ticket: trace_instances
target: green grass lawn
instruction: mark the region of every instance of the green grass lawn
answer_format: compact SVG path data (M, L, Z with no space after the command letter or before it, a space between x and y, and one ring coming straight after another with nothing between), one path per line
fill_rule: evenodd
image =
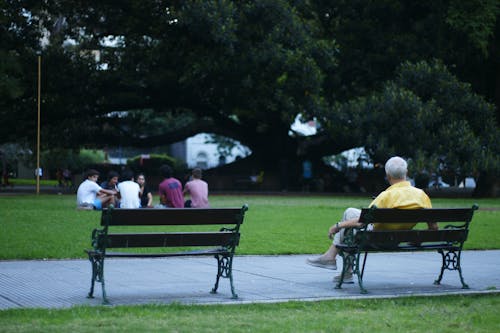
M340 332L348 333L369 332L399 333L404 332L476 333L485 332L499 332L498 310L500 306L500 297L495 295L473 296L415 297L408 298L359 300L341 300L314 302L292 302L275 304L225 305L158 305L103 307L76 307L62 310L32 309L0 311L0 332L30 333L35 332L178 332Z
M499 332L498 310L500 306L500 294L471 296L417 297L390 299L344 300L313 302L293 302L276 304L218 305L209 306L172 304L164 305L102 307L76 307L68 309L16 309L0 311L0 332L182 332L416 332ZM371 200L363 197L291 196L211 196L212 207L239 207L246 202L250 207L243 226L241 243L237 250L237 254L267 254L320 253L331 243L327 238L327 228L339 219L345 207L366 207ZM84 257L84 249L90 247L90 233L99 223L100 213L93 211L76 211L74 195L19 195L15 196L0 196L0 259L80 258ZM466 249L500 249L500 201L495 199L433 199L434 207L468 207L477 202L481 209L475 213Z
M250 206L241 229L242 235L240 245L237 250L237 254L290 254L321 253L330 243L327 237L327 229L340 219L345 206L364 207L369 204L369 199L360 197L296 196L211 196L212 207L239 207L246 202ZM74 195L23 195L19 196L0 196L0 259L83 258L84 254L83 250L90 247L90 236L92 229L99 226L100 212L94 211L76 211ZM465 249L500 249L500 226L497 222L500 218L500 204L498 200L486 199L477 200L467 199L434 199L433 203L435 207L469 207L476 201L481 208L474 216L469 238L465 245Z

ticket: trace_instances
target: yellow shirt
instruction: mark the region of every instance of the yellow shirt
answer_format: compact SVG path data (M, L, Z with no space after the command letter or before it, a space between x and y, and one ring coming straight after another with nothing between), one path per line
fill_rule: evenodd
M414 187L407 181L403 181L392 185L376 197L369 206L375 205L379 208L415 209L428 208L432 208L430 199L425 192L420 189ZM390 223L392 224L376 223L374 225L374 230L404 230L413 228L416 224L410 224L406 223L398 224Z

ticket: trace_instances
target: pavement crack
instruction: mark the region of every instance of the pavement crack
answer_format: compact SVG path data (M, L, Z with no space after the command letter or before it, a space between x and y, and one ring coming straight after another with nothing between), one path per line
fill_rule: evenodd
M13 300L6 296L0 294L0 298L1 298L16 305L20 307L24 307L24 305Z

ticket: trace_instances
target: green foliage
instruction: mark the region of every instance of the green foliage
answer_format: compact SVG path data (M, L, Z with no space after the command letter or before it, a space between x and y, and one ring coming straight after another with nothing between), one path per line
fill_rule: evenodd
M9 52L5 50L0 50L0 99L0 103L4 104L6 100L14 100L20 97L23 93L24 87L23 87L20 79L18 78L21 71L21 65L17 62L17 58L13 52Z
M436 163L443 161L449 169L459 171L463 174L474 174L480 170L500 171L500 155L499 144L500 132L496 124L495 109L480 96L473 92L470 85L460 82L439 60L429 63L423 61L415 63L407 62L401 65L396 74L395 80L386 82L380 92L353 100L343 104L337 104L334 114L350 114L346 122L352 129L353 138L365 137L365 148L375 161L383 163L390 155L400 155L417 160L420 165L419 170L427 169L436 170ZM336 122L330 119L330 124Z
M20 162L26 165L34 165L33 160L33 155L30 149L20 144L16 143L5 143L0 145L0 161L2 168L4 162L6 167L10 171L14 171L14 166Z
M437 126L430 127L428 133L434 135L434 150L429 146L426 150L444 158L449 168L456 170L461 169L465 172L474 173L480 170L488 170L496 173L500 172L499 144L500 134L497 124L494 106L486 101L483 97L474 93L470 84L460 82L439 60L431 63L421 62L413 64L409 63L403 64L398 72L396 84L411 90L426 103L431 103L441 110L439 116L433 120Z
M279 141L287 140L289 126L298 112L312 112L325 106L322 95L324 77L322 68L334 68L337 49L333 39L321 37L314 21L307 17L287 1L259 2L205 1L174 3L167 7L157 2L125 1L121 8L95 1L75 2L70 6L58 1L47 3L41 12L39 7L30 8L34 17L43 12L44 21L36 22L50 30L50 43L43 51L43 73L50 73L51 80L43 81L44 101L44 121L42 127L44 142L52 146L77 147L82 144L98 146L118 141L122 144L151 146L160 142L169 143L178 141L200 132L214 130L261 150L260 137L255 135L255 130L265 136L283 137ZM154 112L154 116L140 119L152 119L151 126L135 126L136 112ZM116 37L117 43L111 47L102 41L110 35ZM77 44L63 46L64 37L73 38ZM188 113L196 117L181 117L189 121L179 123L179 116ZM100 59L93 59L91 51L100 50ZM120 117L113 116L112 112L126 110ZM54 28L57 18L65 18ZM32 130L22 134L30 137Z
M463 80L473 83L476 89L494 99L494 72L496 58L494 45L498 42L496 23L499 8L497 0L455 1L451 0L435 1L381 1L359 0L357 1L327 1L315 2L315 10L318 14L318 22L323 28L326 35L336 39L341 51L338 56L339 67L331 81L331 93L335 95L337 100L343 101L372 93L383 82L390 78L395 69L404 61L412 62L437 58L442 59L448 66L454 66L455 73Z
M75 151L66 149L51 149L53 150L43 151L41 155L41 164L45 169L54 171L60 169L68 168L74 172L82 172L86 170L88 166L107 162L106 161L104 152L100 150L83 149L79 151Z
M489 41L493 34L497 22L497 18L500 13L500 3L496 0L470 0L468 1L451 1L448 10L446 22L455 30L464 34L471 43L485 55L488 55L488 47Z
M496 30L499 7L497 0L451 1L367 1L211 1L173 2L126 0L118 6L103 1L26 1L4 0L0 14L1 64L0 142L32 142L36 134L36 120L32 113L36 100L36 51L42 51L42 144L44 149L98 147L113 144L148 148L180 141L194 134L207 132L232 138L249 147L263 169L283 174L276 161L288 161L290 182L300 178L297 166L304 157L312 160L368 144L377 161L393 152L410 156L409 151L419 151L430 158L441 157L453 141L453 152L445 154L449 165L462 167L466 154L472 154L466 170L498 169L498 123L489 116L491 105L470 91L478 91L493 101L497 84ZM412 134L398 145L371 124L388 125L387 120L404 115L408 121L400 126L409 133L430 133L421 145ZM289 137L290 125L299 113L306 119L321 118L321 127L315 137ZM439 69L431 59L440 59L453 73ZM477 130L482 124L490 126L481 135ZM39 44L44 32L49 43ZM420 81L411 80L412 75L424 78Z

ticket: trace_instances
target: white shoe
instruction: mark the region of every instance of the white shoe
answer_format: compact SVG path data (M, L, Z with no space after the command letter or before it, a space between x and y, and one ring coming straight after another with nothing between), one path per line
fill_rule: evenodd
M343 283L349 284L353 284L354 283L353 279L353 275L352 272L346 272L344 276ZM341 278L341 274L339 275L334 277L333 282L338 283L339 283Z
M335 270L337 269L336 260L322 259L324 258L319 257L315 259L308 259L307 258L306 263L313 266L328 269Z

